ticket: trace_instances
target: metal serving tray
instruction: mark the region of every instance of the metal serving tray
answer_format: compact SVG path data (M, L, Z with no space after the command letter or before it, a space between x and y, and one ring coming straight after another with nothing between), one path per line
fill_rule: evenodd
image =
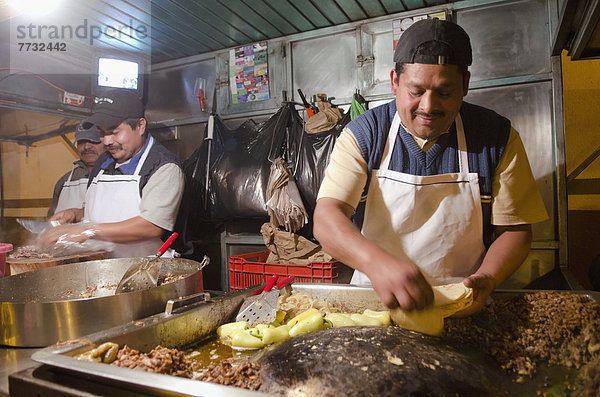
M154 395L231 396L232 387L118 367L100 363L76 360L72 356L85 352L96 346L108 341L128 346L141 351L149 351L158 345L183 348L199 342L213 335L219 325L233 320L245 297L260 286L255 286L246 289L201 301L202 296L193 296L169 303L170 313L160 313L132 323L95 333L85 337L93 346L83 342L65 346L48 347L33 354L32 360L72 373L77 373L98 379L111 385ZM345 310L360 311L366 308L380 310L385 307L372 288L349 285L323 284L306 284L298 283L292 285L293 289L314 297L325 299L334 304L342 304ZM505 290L494 292L492 296L499 298L534 292L533 290ZM235 394L241 396L258 396L267 394L236 388ZM600 303L600 293L585 291L568 291L572 293L583 294Z
M51 345L60 340L68 340L122 324L160 312L164 309L167 300L203 291L201 264L192 260L177 258L161 258L162 265L159 278L167 274L184 277L176 281L145 290L119 294L115 295L116 286L130 265L148 258L118 258L76 263L41 269L0 279L0 344L9 346L32 347L41 347ZM93 290L92 297L85 298L80 294Z

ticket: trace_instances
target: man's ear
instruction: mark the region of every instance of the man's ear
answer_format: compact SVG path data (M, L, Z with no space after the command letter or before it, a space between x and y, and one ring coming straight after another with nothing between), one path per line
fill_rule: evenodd
M470 72L468 71L464 74L463 83L463 96L466 96L468 92L469 83L470 79Z
M137 129L139 134L142 135L143 135L146 130L147 122L145 118L140 118L138 122Z
M391 90L394 95L396 94L396 92L398 85L398 77L397 73L395 69L392 69L390 73L391 85Z

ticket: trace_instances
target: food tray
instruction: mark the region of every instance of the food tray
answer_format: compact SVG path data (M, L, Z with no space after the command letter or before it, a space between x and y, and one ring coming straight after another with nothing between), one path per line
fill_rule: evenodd
M186 277L146 290L115 294L116 287L123 275L131 265L147 259L145 258L117 258L67 264L35 270L0 279L0 345L27 347L39 347L51 345L60 340L71 339L97 331L122 324L163 311L167 300L203 291L202 274L200 262L179 258L160 258L162 264L159 278L167 274Z
M306 265L266 263L270 250L262 251L232 256L229 257L229 270L230 290L232 291L241 289L268 281L272 275L285 276L294 276L294 281L301 283L326 283L331 284L338 276L338 261L326 262L311 262Z
M86 378L112 387L116 390L136 392L140 395L200 396L266 396L264 392L253 391L166 375L141 371L99 363L77 360L73 356L87 351L105 342L111 341L120 345L127 345L140 351L149 351L158 345L183 348L194 344L209 337L219 325L233 320L244 299L252 294L256 288L249 288L243 291L236 291L181 307L171 314L161 313L133 322L101 331L87 336L77 343L54 346L35 352L32 357L34 361L49 366L56 375L63 372L77 374ZM293 289L319 299L325 299L334 304L345 303L350 311L359 311L369 307L378 310L384 307L373 288L335 284L292 284ZM493 299L500 299L535 291L533 290L504 290L492 292ZM600 303L600 293L587 291L569 291L572 293L583 294ZM544 374L540 370L539 385L545 382ZM511 394L537 396L536 392L527 394ZM537 383L529 387L537 388ZM513 387L521 387L515 383Z

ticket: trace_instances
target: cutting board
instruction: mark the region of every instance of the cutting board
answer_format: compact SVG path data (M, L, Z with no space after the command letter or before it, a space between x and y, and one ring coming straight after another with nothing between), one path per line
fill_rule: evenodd
M52 258L21 258L15 259L7 258L6 261L7 276L26 272L43 268L56 266L70 263L83 262L106 259L108 258L108 252L102 251L98 252L93 252L74 255L54 257Z

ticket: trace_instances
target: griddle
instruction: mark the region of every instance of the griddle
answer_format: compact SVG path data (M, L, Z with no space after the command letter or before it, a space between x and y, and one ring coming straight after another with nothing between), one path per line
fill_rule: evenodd
M522 385L516 384L512 378L500 372L478 352L467 351L464 346L446 346L439 339L393 328L351 327L347 329L333 329L297 337L258 352L254 358L264 365L265 371L260 375L275 388L263 387L260 392L281 394L282 389L273 386L285 388L287 396L299 395L297 386L307 384L298 373L295 380L290 374L301 369L312 375L303 377L314 387L314 395L353 394L352 389L360 390L359 396L372 386L376 391L370 395L426 395L413 388L413 394L397 393L400 386L406 386L413 377L425 376L422 380L415 382L433 395L445 396L442 386L451 384L455 377L462 390L472 391L477 395L501 396L510 395L537 396L537 390L543 390L556 382L562 382L577 372L558 367L549 370L540 365L534 378ZM220 393L257 395L261 393L224 386L215 389L213 384L123 368L100 363L80 361L72 357L102 343L109 341L147 352L158 345L183 349L200 344L212 336L219 325L233 320L244 298L258 287L223 295L209 300L180 306L172 315L162 313L140 320L137 325L131 324L99 332L85 337L93 344L79 343L74 345L51 347L34 353L32 359L57 373L66 373L125 390L134 390L153 395L216 395ZM383 305L373 289L349 285L321 284L292 284L296 291L343 305L348 311L360 311L366 308L381 310ZM384 350L407 364L391 367L395 375L376 378L370 370L390 370ZM368 347L368 337L375 337L378 332L391 334L377 336L386 340L386 349L381 350L382 346ZM492 296L497 299L535 291L495 291ZM331 336L339 337L341 345L354 346L344 353L332 341ZM600 302L600 294L586 291L572 293L582 293ZM396 339L399 346L409 349L411 345L419 344L409 352L393 347ZM434 390L430 384L437 376L441 386ZM446 361L438 359L439 365L432 360L435 355L450 357ZM458 365L447 369L448 361ZM327 384L335 386L329 392ZM299 344L309 340L301 349ZM332 376L338 381L332 382Z

